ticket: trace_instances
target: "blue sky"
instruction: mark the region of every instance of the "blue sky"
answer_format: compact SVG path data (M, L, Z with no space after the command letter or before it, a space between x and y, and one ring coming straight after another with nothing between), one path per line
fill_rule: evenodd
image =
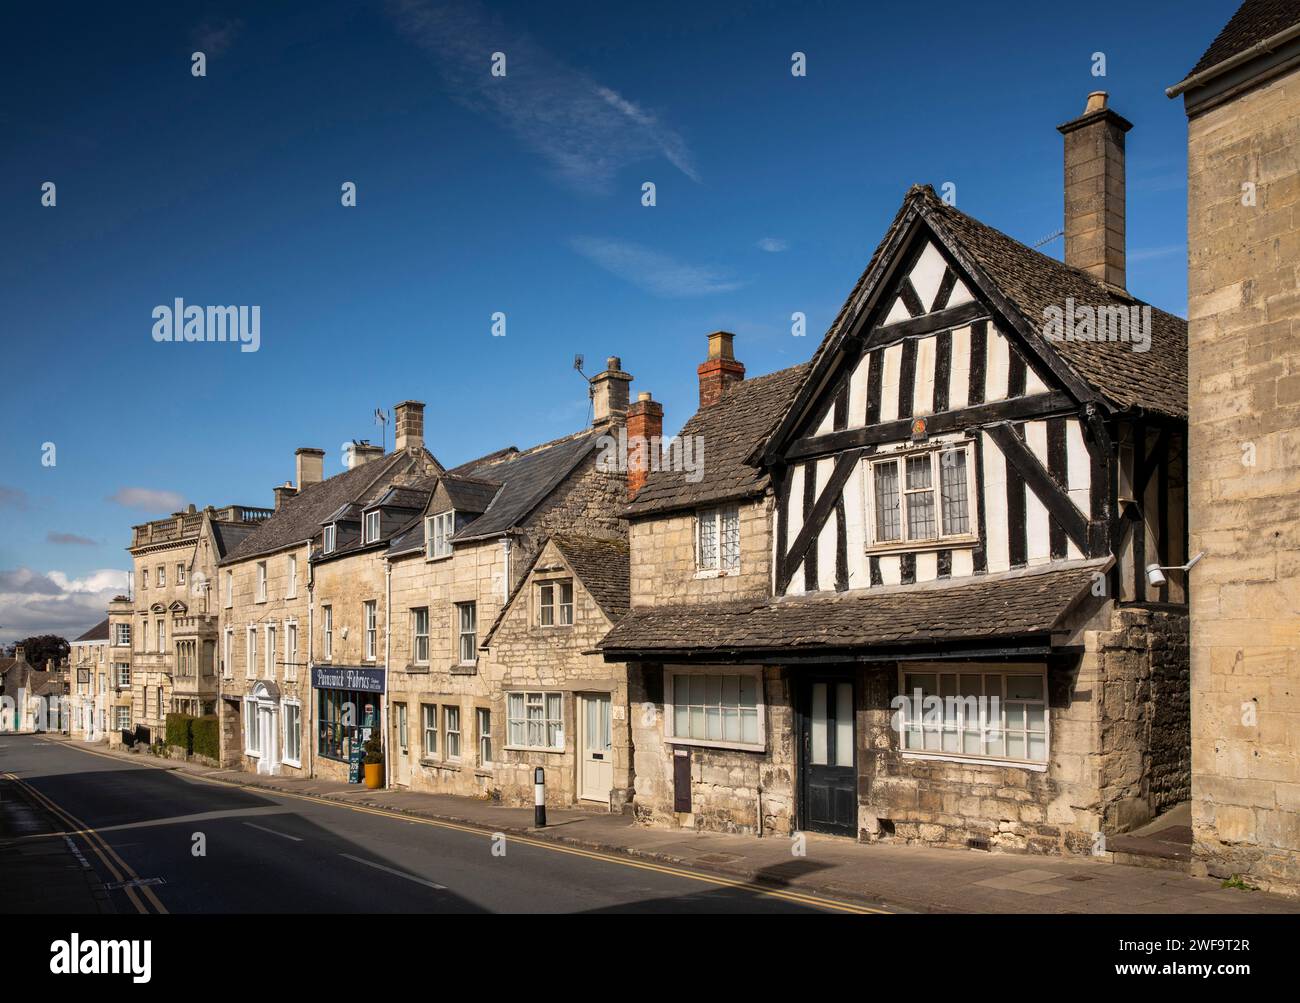
M611 354L665 405L670 430L691 414L708 330L730 329L751 376L809 357L912 183L955 183L958 207L1031 244L1061 227L1062 148L1055 126L1081 113L1087 92L1103 88L1134 127L1128 138L1128 286L1151 303L1185 314L1185 116L1162 90L1183 76L1236 7L1232 0L1094 4L601 3L167 3L149 16L102 4L24 6L8 12L0 50L7 101L0 111L0 250L8 402L0 455L0 642L47 627L72 636L94 623L128 565L129 526L171 512L175 503L269 505L271 487L292 477L296 446L325 447L327 475L338 471L343 441L381 436L372 412L409 397L427 401L426 440L447 466L511 443L521 447L575 430L588 420L586 389L570 367L579 352L592 372ZM260 305L261 348L253 354L222 344L156 344L151 310L180 296L188 303ZM808 315L808 337L790 336L792 312ZM339 205L343 181L357 184L357 207ZM192 51L206 52L207 77L191 75ZM39 204L44 181L57 184L57 207ZM806 53L807 76L791 76L792 52ZM642 182L657 185L657 206L641 206ZM507 336L491 337L491 315L506 313ZM506 77L490 76L494 51L506 53ZM1106 77L1092 76L1093 52L1106 54ZM56 444L56 465L42 466L43 443Z

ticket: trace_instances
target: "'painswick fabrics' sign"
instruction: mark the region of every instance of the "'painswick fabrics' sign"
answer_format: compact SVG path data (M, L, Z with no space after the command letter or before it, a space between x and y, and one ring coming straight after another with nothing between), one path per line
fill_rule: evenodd
M313 666L311 670L311 684L314 689L330 689L382 693L385 688L385 670L380 668L333 666Z

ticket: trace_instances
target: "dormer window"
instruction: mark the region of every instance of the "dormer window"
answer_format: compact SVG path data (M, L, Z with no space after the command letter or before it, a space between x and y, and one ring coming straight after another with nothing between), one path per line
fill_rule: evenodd
M433 559L451 556L453 550L451 542L451 538L454 532L454 511L448 511L426 518L425 523L426 549L426 558Z
M335 524L329 524L324 527L323 536L323 553L328 554L333 553L335 549L336 535L336 528Z
M377 510L365 513L364 522L364 543L372 543L378 541L380 533L381 512Z
M703 510L697 513L697 567L699 571L725 573L740 570L740 540L739 511L737 506L725 506L718 508Z
M573 581L550 581L539 584L539 625L543 627L564 626L573 626Z

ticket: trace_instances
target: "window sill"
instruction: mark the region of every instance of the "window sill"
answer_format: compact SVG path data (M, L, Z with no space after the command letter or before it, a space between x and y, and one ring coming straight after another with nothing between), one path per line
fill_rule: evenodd
M957 755L949 753L930 753L911 751L903 751L901 757L905 760L948 762L955 764L981 766L1007 767L1035 772L1046 772L1048 766L1047 762L1035 762Z
M299 769L302 769L302 764L300 760L291 760L286 758L282 760L282 764L288 766Z
M448 668L451 675L469 676L473 675L477 675L477 663L470 664L454 663Z
M421 758L418 762L423 767L431 769L436 769L453 771L458 772L462 770L462 765L459 761L451 760L433 760L425 758Z
M766 745L734 742L688 739L666 735L663 742L670 746L686 746L758 753L766 753Z
M980 544L977 538L961 537L935 541L933 540L884 544L867 546L864 551L867 556L884 556L908 553L935 552L942 550L953 550L974 549Z
M455 555L451 553L433 556L426 556L425 561L427 563L435 563L441 561L448 560Z
M408 663L403 670L406 674L428 674L430 671L430 665L427 663Z
M563 747L537 747L506 745L503 751L522 753L533 753L557 755L564 754L567 750Z
M699 580L723 578L734 576L740 574L740 568L732 569L711 569L697 570L694 575L695 580Z

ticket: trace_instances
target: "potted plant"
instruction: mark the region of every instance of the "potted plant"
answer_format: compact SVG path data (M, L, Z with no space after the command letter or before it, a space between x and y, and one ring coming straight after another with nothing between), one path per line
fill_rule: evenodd
M384 778L383 773L384 765L384 757L379 728L373 728L369 739L363 744L364 756L363 760L365 784L368 789L378 789L383 786Z

